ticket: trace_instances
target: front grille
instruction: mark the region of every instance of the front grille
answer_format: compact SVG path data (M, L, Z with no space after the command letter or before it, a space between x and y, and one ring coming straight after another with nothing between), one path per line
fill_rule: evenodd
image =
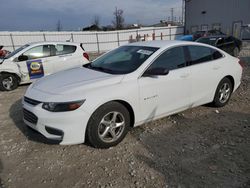
M24 97L24 100L25 102L30 104L34 106L38 105L39 104L43 102L41 102L33 99L27 98L29 97Z
M38 118L38 117L31 112L23 108L23 116L25 120L33 124L37 124Z

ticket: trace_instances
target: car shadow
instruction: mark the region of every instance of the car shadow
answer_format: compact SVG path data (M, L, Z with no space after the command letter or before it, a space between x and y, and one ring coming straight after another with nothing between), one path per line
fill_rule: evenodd
M246 113L228 112L221 112L220 114L212 113L190 118L182 116L170 116L177 122L173 126L166 128L162 128L162 130L153 134L145 133L140 141L144 146L150 155L142 153L136 155L136 158L164 176L166 183L169 187L214 187L214 185L222 187L245 187L249 186L250 168L250 150L249 145L250 123L250 114ZM134 136L132 132L132 136L139 137L137 132Z
M58 144L58 141L56 141L50 140L45 137L41 134L29 127L23 122L22 104L22 100L20 99L19 99L10 107L9 114L10 118L12 119L15 125L23 134L25 136L30 140L35 142L42 143L50 145Z

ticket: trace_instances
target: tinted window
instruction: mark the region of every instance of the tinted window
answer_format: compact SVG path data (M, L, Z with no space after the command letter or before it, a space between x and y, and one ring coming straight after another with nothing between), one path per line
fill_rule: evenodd
M28 59L35 59L39 58L48 57L51 55L51 48L55 47L52 45L40 45L42 46L37 46L28 50L22 54L28 56Z
M170 49L165 52L158 57L153 63L150 67L150 69L155 68L165 68L169 70L177 69L178 68L185 67L186 61L185 59L183 47L177 47Z
M65 54L74 53L76 50L76 46L70 45L65 45L60 44L56 45L56 52L55 50L56 55L61 55Z
M188 47L190 54L191 59L190 64L191 65L192 65L208 61L213 60L213 58L212 53L210 48L201 46L188 46Z
M95 60L90 64L85 65L85 67L100 71L105 72L112 74L126 74L134 71L146 61L154 52L158 50L159 49L154 47L136 46L122 46L100 57Z
M215 45L217 38L211 37L213 38L205 37L204 38L200 38L195 41L198 42L207 44L215 46Z
M213 58L213 60L219 59L220 58L224 56L218 51L214 49L211 49L212 54Z
M233 38L231 37L227 37L225 40L226 43L230 43L234 42Z
M6 59L10 58L18 53L24 49L28 47L29 47L28 43L27 45L25 45L19 48L12 52L8 55L4 58Z

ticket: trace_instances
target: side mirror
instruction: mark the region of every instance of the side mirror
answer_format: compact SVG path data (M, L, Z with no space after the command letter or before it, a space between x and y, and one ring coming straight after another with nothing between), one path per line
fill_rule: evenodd
M157 76L164 76L168 74L169 72L169 70L164 68L151 68L153 69L149 69L145 71L143 75L144 77Z
M28 56L24 55L21 55L18 57L18 61L27 61L28 60Z

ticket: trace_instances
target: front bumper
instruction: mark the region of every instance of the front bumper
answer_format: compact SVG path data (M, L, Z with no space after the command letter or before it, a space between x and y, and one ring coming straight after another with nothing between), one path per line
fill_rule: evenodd
M42 108L42 103L36 105L32 105L28 103L23 100L22 102L23 106L24 117L23 119L25 124L39 132L47 138L53 140L59 140L61 145L67 145L85 143L85 133L87 125L90 115L82 110L82 107L76 110L67 112L50 112Z

